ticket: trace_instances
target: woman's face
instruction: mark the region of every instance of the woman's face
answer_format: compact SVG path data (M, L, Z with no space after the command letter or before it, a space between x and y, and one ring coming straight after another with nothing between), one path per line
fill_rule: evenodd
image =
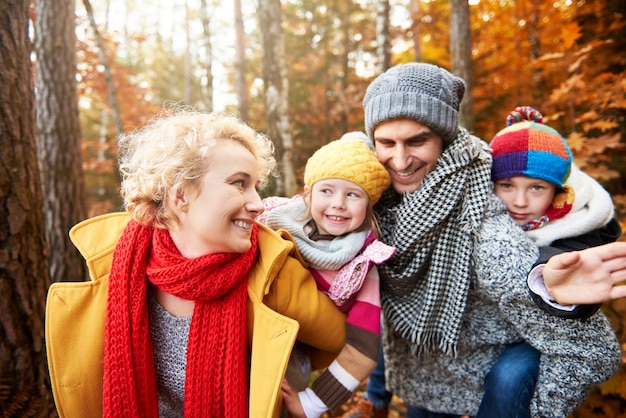
M391 177L393 187L398 193L413 192L419 188L424 177L435 168L437 161L443 150L443 141L441 137L424 124L411 119L394 119L382 122L374 129L374 141L377 155L380 162L385 166Z
M180 227L169 231L182 256L192 258L211 253L243 253L251 247L250 236L255 217L262 213L264 206L256 188L259 181L259 167L254 155L242 145L232 140L221 140L213 147L209 163L209 171L202 177L199 192L187 191L183 196L172 197L172 206L180 221Z

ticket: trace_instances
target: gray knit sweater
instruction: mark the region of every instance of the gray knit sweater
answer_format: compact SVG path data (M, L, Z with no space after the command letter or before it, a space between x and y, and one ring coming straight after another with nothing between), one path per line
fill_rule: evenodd
M155 371L157 387L159 412L159 418L175 418L184 416L184 394L186 367L186 360L188 336L192 317L175 317L165 310L156 300L151 293L148 298L150 328L154 351Z
M550 315L538 308L530 298L526 282L527 275L537 257L537 250L534 244L510 218L500 200L494 197L490 201L480 236L474 244L473 259L474 265L466 309L462 319L457 356L428 353L413 356L409 342L384 323L384 346L387 386L411 405L439 412L475 416L483 395L483 379L500 354L504 344L525 340L541 352L539 377L531 404L532 417L565 417L583 401L591 386L607 379L616 371L620 356L620 348L613 330L605 315L599 312L586 321L561 319Z

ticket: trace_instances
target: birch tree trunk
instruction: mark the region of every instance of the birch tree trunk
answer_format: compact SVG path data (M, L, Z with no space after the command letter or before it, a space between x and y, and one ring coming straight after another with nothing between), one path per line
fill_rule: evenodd
M74 0L45 0L37 3L37 17L35 22L36 82L37 99L36 106L37 148L44 194L43 207L46 230L46 238L50 251L50 273L52 281L81 281L87 279L86 267L82 257L69 239L68 233L72 226L87 217L85 185L82 164L76 74Z
M297 192L296 176L293 164L293 140L291 132L289 113L289 88L287 68L285 56L284 36L282 28L282 12L280 0L259 0L258 13L262 35L263 53L263 76L265 85L266 105L266 115L268 127L268 134L276 146L283 176L277 181L276 194L280 195L291 196Z
M55 411L50 390L44 343L44 312L46 293L50 282L48 257L42 208L43 200L37 158L35 129L35 106L32 85L32 64L30 58L31 47L28 35L30 0L7 0L0 3L0 14L3 22L0 26L0 109L0 415L8 417L51 417Z
M189 4L188 0L186 0L184 5L185 9L185 52L184 91L185 103L188 105L192 105L192 91L191 93L192 85L191 55L190 34L190 21L191 21L189 9Z
M460 106L460 112L459 119L460 124L471 132L474 128L473 104L472 91L473 77L471 47L470 12L468 0L450 0L450 30L451 28L450 38L451 72L465 80L466 84L465 94Z
M379 61L379 67L380 73L384 72L391 67L391 55L389 33L389 21L390 7L389 0L379 0L377 3L376 28L377 40L377 53Z
M235 88L237 100L237 106L240 117L243 121L248 121L248 98L246 78L246 66L245 55L246 41L241 4L241 0L234 0L234 20L236 57L235 60Z
M206 0L201 0L201 18L203 30L205 51L206 56L204 64L207 78L206 95L205 102L209 111L214 111L214 93L212 69L213 65L213 52L211 39L210 18L210 14L207 5Z
M419 0L410 0L409 9L411 17L411 28L413 43L414 57L416 62L422 62L421 36L421 32L420 11Z
M110 105L117 136L120 136L123 132L116 90L106 52L105 46L95 21L94 15L90 0L83 0L83 3L86 10L98 49L99 56L104 69L104 73L107 86L109 93L109 103ZM74 24L72 19L72 32L74 29ZM72 18L74 17L72 8Z

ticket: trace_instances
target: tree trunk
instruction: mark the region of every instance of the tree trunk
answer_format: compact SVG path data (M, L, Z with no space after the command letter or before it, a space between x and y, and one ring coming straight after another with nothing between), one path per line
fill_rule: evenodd
M341 67L341 73L339 76L340 80L341 90L339 93L340 109L340 119L339 126L341 132L348 132L348 120L349 104L346 95L349 85L349 76L351 71L349 63L349 54L352 49L351 29L352 15L352 2L346 2L344 11L343 12L341 27L342 32L343 46L340 57Z
M68 232L73 225L87 217L86 198L81 153L81 136L79 120L76 76L74 2L70 0L44 0L37 3L37 18L35 24L36 77L37 99L37 143L44 197L43 205L46 228L46 238L50 251L50 274L53 281L81 281L87 278L85 264L81 256L69 239Z
M468 0L450 0L450 30L451 28L450 39L451 69L452 73L464 79L466 83L466 88L464 98L460 106L460 125L472 132L474 128L472 89L473 78L472 67L471 42L470 19L470 12Z
M379 63L379 68L381 73L390 68L391 64L391 54L389 32L389 25L390 5L389 0L379 0L377 3L376 28L377 40L377 52Z
M416 62L422 62L421 35L421 26L420 17L421 19L419 0L410 0L409 7L411 18L411 35L413 40L413 44L414 56Z
M276 195L291 196L297 192L296 176L293 164L293 141L290 128L289 107L289 88L287 68L285 55L284 36L282 28L282 12L280 0L259 0L258 12L263 41L263 74L265 86L268 130L268 134L277 148L282 175L282 181L277 182Z
M241 4L241 0L234 0L234 17L236 57L235 62L235 88L237 99L237 105L240 118L244 121L248 122L248 96L246 78L246 66L245 55L246 41Z
M213 52L211 39L210 18L211 14L208 10L206 0L201 0L201 19L203 30L204 42L206 53L205 71L206 71L207 82L205 102L207 106L208 111L214 111L214 93L212 69L213 65Z
M55 410L51 395L44 346L44 315L46 292L50 282L42 205L42 195L37 158L35 131L35 106L32 85L32 71L30 57L31 47L28 34L30 0L7 0L0 3L0 13L3 22L0 26L0 102L0 384L0 414L6 417L43 417L53 415Z
M190 24L189 1L185 0L185 60L184 83L185 102L187 106L192 106L192 72L191 65Z
M89 0L83 0L90 23L98 49L99 56L104 69L104 73L109 93L109 101L117 136L120 136L123 132L116 90L111 70L103 41L95 21L93 10ZM73 20L72 21L72 31L74 27ZM72 59L75 64L75 57ZM72 20L73 18L73 8L72 10ZM71 36L75 38L75 34ZM71 51L75 51L73 48Z

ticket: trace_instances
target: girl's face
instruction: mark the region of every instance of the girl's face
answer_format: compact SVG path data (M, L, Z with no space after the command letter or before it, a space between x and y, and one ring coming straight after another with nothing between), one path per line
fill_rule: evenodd
M180 221L180 227L169 230L174 242L183 256L192 258L211 253L243 253L251 248L251 231L255 217L262 213L264 206L256 188L259 181L259 167L254 155L242 145L232 140L220 140L214 147L208 161L209 169L201 180L199 192L191 190L171 198L171 204Z
M412 193L418 189L426 175L433 171L443 150L443 139L426 125L411 119L392 119L380 123L374 130L374 143L379 161L384 165L391 177L393 188L399 195L405 192Z
M349 181L338 179L325 179L315 183L311 189L307 185L305 190L310 190L308 197L312 217L316 224L320 234L327 234L335 236L340 236L356 230L364 224L369 203L369 197L363 188Z
M502 179L495 181L494 188L495 194L501 198L505 204L510 215L514 219L517 224L521 226L531 221L544 215L551 203L557 190L557 186L549 182L539 179L522 176L514 176L509 179Z

